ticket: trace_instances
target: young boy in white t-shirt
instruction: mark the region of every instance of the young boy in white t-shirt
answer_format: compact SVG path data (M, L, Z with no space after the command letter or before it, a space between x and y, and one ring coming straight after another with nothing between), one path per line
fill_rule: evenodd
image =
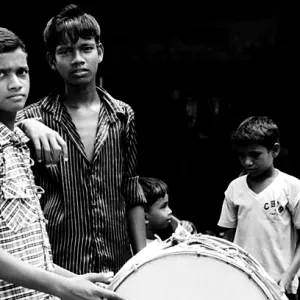
M278 283L289 299L297 299L297 291L298 283L297 272L300 266L300 249L298 239L300 224L300 180L275 168L273 164L274 158L278 156L280 149L278 126L266 116L253 116L243 121L231 137L231 141L233 148L237 153L246 174L232 181L225 192L225 197L218 225L226 229L224 238L234 242L247 251L260 263L274 280Z

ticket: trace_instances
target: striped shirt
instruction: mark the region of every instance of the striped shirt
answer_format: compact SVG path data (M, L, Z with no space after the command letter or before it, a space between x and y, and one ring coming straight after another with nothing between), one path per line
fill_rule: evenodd
M113 98L103 88L97 88L101 101L94 147L94 153L91 163L87 159L82 141L66 108L61 102L59 93L54 92L38 102L30 105L18 114L18 121L27 118L41 118L43 123L57 132L67 142L69 161L64 162L62 157L57 165L46 167L40 163L36 163L36 172L38 183L46 190L41 202L46 217L49 221L47 229L49 234L55 263L77 274L92 272L112 271L116 273L132 255L129 238L126 215L126 208L142 204L146 201L138 181L136 170L137 161L136 144L136 137L134 113L130 106Z
M31 166L33 162L30 157L29 149L25 143L29 140L17 126L14 132L8 129L4 124L0 122L0 247L15 257L30 264L49 271L54 270L48 236L46 230L45 221L39 200L39 196L42 189L35 185ZM33 290L13 285L0 279L0 300L15 299L50 299L50 296Z

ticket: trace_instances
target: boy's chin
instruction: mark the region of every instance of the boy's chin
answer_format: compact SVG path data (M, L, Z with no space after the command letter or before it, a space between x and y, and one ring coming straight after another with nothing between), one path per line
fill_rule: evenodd
M22 110L24 108L25 104L26 103L18 105L17 105L13 107L10 107L12 108L6 110L6 112L11 114L15 114Z
M160 225L158 229L162 229L160 230L168 228L169 224L169 223L166 222L166 223Z

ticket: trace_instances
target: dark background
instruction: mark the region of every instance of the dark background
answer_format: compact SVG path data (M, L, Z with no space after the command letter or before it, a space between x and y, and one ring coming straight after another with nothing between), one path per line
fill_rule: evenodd
M281 170L299 176L299 167L297 139L297 125L296 60L297 48L293 42L295 24L291 2L262 0L245 2L210 1L206 4L182 2L162 6L162 2L144 2L138 5L126 2L118 3L105 1L41 2L13 2L0 6L0 26L9 28L21 37L27 45L31 75L31 92L28 103L37 101L51 90L55 83L55 77L46 63L42 34L47 21L66 4L77 3L87 12L95 16L101 26L104 49L104 59L99 69L104 88L115 97L128 103L135 109L139 146L139 175L158 177L166 181L170 189L170 204L176 216L193 221L200 231L216 228L225 189L229 182L239 174L240 166L232 154L228 141L230 133L244 118L253 115L269 115L281 128L282 153L275 163ZM187 114L187 103L198 103L194 126ZM214 103L218 104L216 113Z

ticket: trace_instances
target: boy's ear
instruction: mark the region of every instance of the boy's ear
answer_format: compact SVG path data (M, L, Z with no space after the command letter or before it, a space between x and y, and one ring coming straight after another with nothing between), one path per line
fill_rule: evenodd
M279 143L275 143L273 146L271 152L272 150L272 155L274 158L278 156L280 151L280 145Z
M101 63L103 59L104 52L104 48L102 44L103 43L99 43L97 46L98 56L98 63Z
M56 70L56 64L55 59L52 54L51 54L48 52L47 51L46 58L49 65L52 70Z

